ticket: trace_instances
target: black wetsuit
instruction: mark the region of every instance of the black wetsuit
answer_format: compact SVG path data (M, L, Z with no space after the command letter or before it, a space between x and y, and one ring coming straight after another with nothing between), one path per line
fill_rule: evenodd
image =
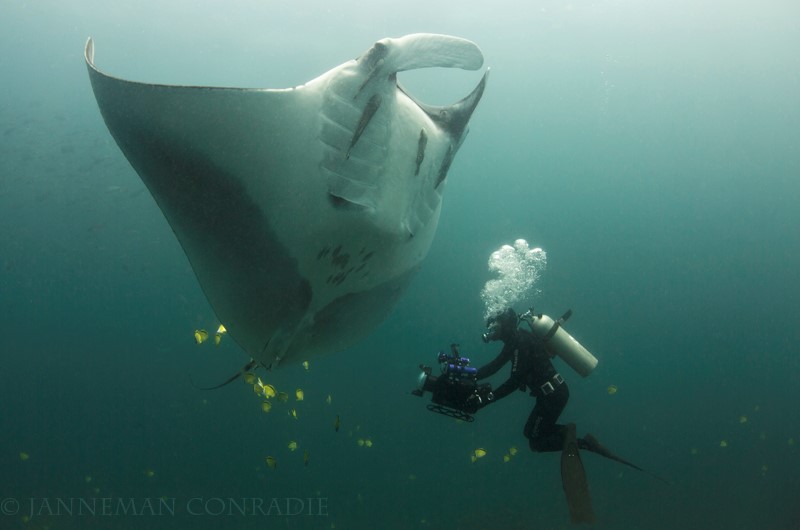
M529 390L531 395L537 398L536 403L525 425L523 433L528 438L531 449L538 452L561 451L563 447L563 438L564 426L556 423L569 398L569 389L552 364L550 356L539 339L526 330L518 329L514 336L504 342L504 347L495 359L478 370L477 379L484 379L494 374L508 362L512 362L510 378L493 391L495 401L506 396L515 390Z

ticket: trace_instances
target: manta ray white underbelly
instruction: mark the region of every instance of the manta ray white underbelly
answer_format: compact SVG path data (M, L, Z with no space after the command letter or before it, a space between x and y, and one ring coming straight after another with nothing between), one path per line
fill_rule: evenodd
M115 140L160 207L183 248L209 302L236 342L265 367L347 348L384 319L429 250L436 229L447 171L467 132L469 120L482 95L487 74L469 96L449 107L429 107L417 102L397 84L396 72L427 67L481 68L483 57L478 47L470 41L445 35L416 34L378 41L358 59L344 63L304 85L282 90L175 86L132 82L110 76L95 68L93 41L87 41L85 56L94 93L104 120Z

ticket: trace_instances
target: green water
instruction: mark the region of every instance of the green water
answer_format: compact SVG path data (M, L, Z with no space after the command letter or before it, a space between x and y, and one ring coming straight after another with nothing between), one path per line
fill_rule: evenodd
M425 411L425 401L411 395L420 362L432 363L437 351L456 341L477 365L494 357L498 348L481 342L486 259L501 245L523 238L548 252L539 295L528 302L554 317L572 307L568 329L601 360L587 380L560 365L572 395L563 416L625 457L672 480L671 486L590 454L584 456L599 529L791 529L800 526L799 326L800 200L800 12L794 3L667 2L521 3L413 2L137 2L4 2L0 8L0 244L0 428L0 528L126 528L548 529L570 527L556 454L531 454L521 431L534 400L520 392L480 412L474 424L461 424ZM450 33L478 42L493 72L468 136L450 170L438 232L425 264L391 317L355 348L261 377L291 394L302 387L305 401L278 404L266 415L251 388L240 382L210 393L193 387L221 382L248 360L231 340L195 345L192 332L218 325L170 228L107 132L93 99L81 53L90 34L98 46L97 62L107 71L127 78L167 83L278 87L298 85L365 51L376 39L420 31ZM400 80L421 100L444 105L468 93L481 74L434 71L401 75ZM110 511L79 509L64 499L111 499ZM480 446L488 455L472 464L469 455ZM520 450L507 464L501 457L514 445ZM277 469L265 466L267 455L276 457Z

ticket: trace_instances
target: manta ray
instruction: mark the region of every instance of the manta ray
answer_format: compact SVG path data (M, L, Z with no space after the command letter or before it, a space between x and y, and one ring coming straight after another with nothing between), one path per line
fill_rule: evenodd
M95 66L93 40L86 41L85 58L94 95L110 133L159 206L182 247L210 305L231 336L251 358L267 368L350 347L385 319L429 250L437 227L448 170L468 131L468 122L484 91L488 69L471 94L451 106L435 107L420 103L398 84L396 73L430 66L479 70L484 59L478 45L459 37L431 34L414 34L380 40L357 59L349 61L298 87L282 89L175 86L128 81L104 73Z

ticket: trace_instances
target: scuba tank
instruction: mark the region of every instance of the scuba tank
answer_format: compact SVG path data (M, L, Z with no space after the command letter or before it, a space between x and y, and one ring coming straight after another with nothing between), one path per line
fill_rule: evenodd
M569 310L556 322L551 317L541 314L534 314L531 308L519 318L526 322L535 336L542 340L549 353L553 356L557 355L563 360L574 370L582 376L587 377L598 364L598 360L561 326L571 315L573 311Z

